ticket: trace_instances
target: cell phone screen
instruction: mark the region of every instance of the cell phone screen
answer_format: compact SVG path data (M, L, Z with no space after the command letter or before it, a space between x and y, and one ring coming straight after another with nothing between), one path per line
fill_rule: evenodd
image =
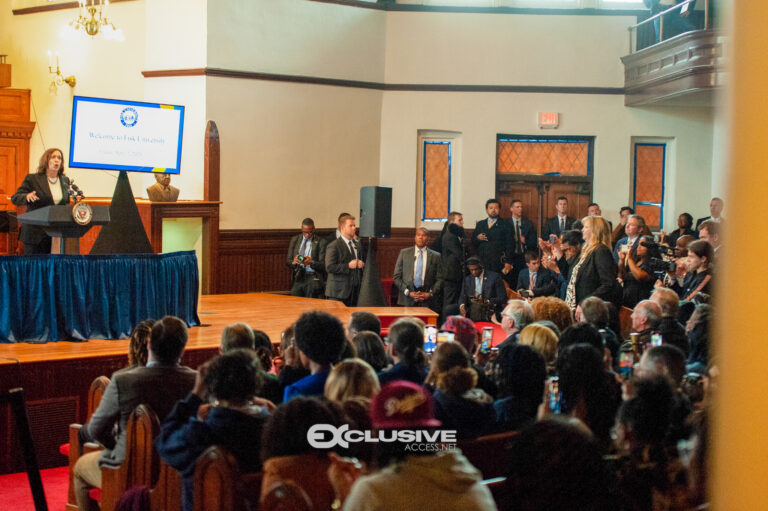
M619 365L619 373L622 378L626 380L632 378L634 361L633 353L629 352L623 352L620 354Z
M428 353L433 353L436 347L437 339L437 330L434 326L430 326L425 328L424 350Z
M484 340L483 340L480 346L480 353L487 354L491 352L491 348L490 343L491 345L491 341L490 339L486 339Z

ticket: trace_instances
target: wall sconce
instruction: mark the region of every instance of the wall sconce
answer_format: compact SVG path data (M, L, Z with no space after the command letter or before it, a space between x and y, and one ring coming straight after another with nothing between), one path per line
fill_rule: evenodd
M76 86L76 79L74 75L64 78L59 66L59 60L58 51L54 56L49 49L48 54L49 61L48 68L50 74L54 74L55 76L51 83L51 87L57 86L61 86L65 83L72 87ZM55 67L54 64L54 57L55 56Z

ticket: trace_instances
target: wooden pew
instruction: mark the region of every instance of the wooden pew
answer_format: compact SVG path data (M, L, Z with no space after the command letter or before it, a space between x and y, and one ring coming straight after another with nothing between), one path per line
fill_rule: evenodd
M69 443L65 444L60 447L60 452L68 457L69 469L68 494L67 498L66 511L77 511L78 507L75 499L73 474L74 466L77 461L82 454L79 443L78 437L78 433L82 426L79 424L71 424L69 427ZM106 388L110 381L106 376L98 376L92 383L89 389L87 404L87 420L90 420L93 412L97 409Z
M259 507L262 473L249 473L241 474L236 460L232 454L219 446L211 446L197 460L195 471L194 490L194 511L206 511L214 509L221 511L238 511L246 509L255 509Z
M505 476L510 457L508 448L517 431L508 432L483 436L476 439L460 441L458 446L463 454L470 462L474 466L480 471L484 479L496 478Z
M166 464L160 459L160 466L158 478L155 487L150 490L150 507L151 511L182 511L182 479L180 473L175 469Z
M123 493L132 487L143 485L151 488L158 479L160 464L159 457L154 449L153 442L160 432L160 424L156 414L148 405L142 404L137 406L129 418L126 427L126 458L118 468L102 467L101 511L113 511Z

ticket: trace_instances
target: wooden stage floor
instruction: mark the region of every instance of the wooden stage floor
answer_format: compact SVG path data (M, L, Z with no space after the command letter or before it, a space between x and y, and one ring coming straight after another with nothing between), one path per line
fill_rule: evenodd
M339 318L345 327L353 310L370 310L380 317L385 327L395 319L404 316L416 316L426 319L432 324L436 322L437 314L426 308L382 307L372 308L368 307L350 308L337 301L312 299L265 293L251 293L247 294L201 295L198 310L201 326L190 328L187 350L218 348L222 329L227 325L236 322L245 322L253 328L266 331L273 343L279 343L282 331L297 319L302 313L313 310L323 310ZM0 357L12 358L24 363L122 355L126 355L128 350L128 339L116 340L92 339L87 342L54 342L42 344L18 343L0 344ZM16 362L2 359L0 365Z
M95 378L102 375L108 376L127 364L128 339L116 340L93 339L86 342L54 342L42 344L16 343L0 344L0 393L17 386L24 389L30 422L40 467L47 468L64 465L67 461L58 451L58 446L68 441L68 425L74 422L83 423L86 417L88 387ZM428 309L392 307L376 308L349 308L337 301L309 299L262 293L203 296L199 300L198 313L203 326L189 328L189 338L182 364L195 368L217 353L222 329L227 325L236 322L244 322L257 329L265 331L275 343L280 342L280 334L304 312L314 310L324 310L339 318L346 325L353 310L369 310L380 317L384 328L401 316L417 316L432 324L436 324L437 314ZM20 472L24 469L8 405L0 406L0 474Z

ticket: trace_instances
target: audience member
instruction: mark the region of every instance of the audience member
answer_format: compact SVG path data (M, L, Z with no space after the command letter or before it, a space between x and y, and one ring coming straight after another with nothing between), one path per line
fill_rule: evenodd
M92 510L98 511L99 507L88 495L91 488L101 488L101 466L118 467L125 458L126 424L130 415L139 404L148 404L157 415L160 420L164 420L177 400L182 399L194 386L196 371L179 365L188 337L186 324L178 317L166 316L154 323L149 340L149 353L147 365L115 373L106 389L99 405L89 421L78 432L80 444L96 441L105 446L104 450L84 454L78 460L73 470L75 494L80 511Z
M660 260L661 256L658 247L653 245L654 239L650 236L641 236L635 251L619 251L618 277L623 287L622 300L622 305L633 309L638 302L648 299L653 289L656 280L649 263L651 259Z
M221 344L219 350L220 353L225 353L235 349L255 349L255 336L250 326L244 323L235 323L223 327L221 338Z
M477 374L477 387L481 389L491 396L496 396L496 387L492 379L487 376L483 367L482 368L477 359L485 354L476 354L477 350L479 333L474 323L469 319L459 315L449 316L439 330L454 333L454 341L460 343L465 349L470 356L472 367ZM481 364L485 365L487 363L484 359Z
M520 333L518 340L520 345L527 345L533 347L542 356L547 368L547 372L554 372L554 365L558 350L558 338L552 330L540 324L534 323L525 327Z
M391 509L401 511L436 509L447 511L456 510L495 510L496 506L489 490L481 482L482 476L458 450L408 449L409 444L397 441L377 443L379 472L360 478L361 466L332 455L333 463L328 475L345 510L361 511ZM371 407L372 422L375 430L419 429L432 431L441 425L433 416L433 399L425 389L410 382L400 381L385 385L373 401Z
M660 287L655 290L649 299L658 304L661 310L662 316L657 328L662 337L662 343L678 347L686 356L690 350L689 342L684 327L677 319L679 307L679 298L675 292L668 288Z
M341 402L356 397L370 399L379 392L380 388L378 377L372 367L362 359L346 359L334 365L325 383L324 396L331 401Z
M553 245L541 239L540 246L543 254L542 261L542 265L552 271L558 276L557 281L558 288L557 295L560 299L565 299L568 284L572 270L579 258L583 243L582 234L580 230L567 230L562 235L562 242L556 239Z
M467 260L467 266L470 274L464 279L460 296L460 312L474 321L488 321L500 311L507 300L507 295L503 280L499 274L493 271L485 269L483 265L478 258L472 257Z
M556 418L534 423L516 436L510 447L510 463L505 484L506 488L500 507L512 511L599 511L620 509L619 504L610 495L610 478L603 463L601 448L591 435L576 425Z
M524 256L525 265L528 267L521 270L516 280L517 284L516 288L520 294L527 298L547 296L555 295L557 291L557 280L556 276L551 270L541 267L541 261L537 251L527 251Z
M706 221L711 221L716 223L720 223L724 220L721 215L724 207L724 202L721 198L715 197L711 199L709 207L710 211L710 216L698 219L696 223L696 230L699 230L702 223Z
M367 311L355 311L351 314L349 323L347 327L348 337L353 338L357 332L370 331L381 337L381 323L379 318L371 312Z
M698 293L710 293L712 276L711 266L714 254L712 246L707 242L703 240L697 240L689 243L686 264L687 272L681 285L678 280L670 287L677 293L681 300L692 300Z
M559 298L551 296L535 298L530 304L534 312L534 318L536 321L547 320L551 321L562 331L573 324L573 315L571 310L565 302Z
M528 253L533 252L538 260L536 232L532 222L523 216L523 204L521 200L517 199L513 199L510 203L510 210L511 216L508 221L510 229L510 260L512 268L508 275L507 281L511 287L518 283L517 287L520 288L519 279L519 275L525 265L528 264ZM538 282L535 278L534 283ZM524 288L528 289L527 284Z
M472 369L469 354L459 342L446 342L438 345L431 359L431 367L425 383L434 389L433 396L435 403L435 418L441 422L444 429L455 430L459 439L475 438L493 430L494 421L493 398L477 387L477 373Z
M581 344L575 344L560 351L556 364L559 381L559 389L562 394L561 403L562 413L578 419L588 427L600 443L607 449L610 443L610 433L621 398L621 390L613 376L605 371L603 358L600 351L592 346Z
M602 217L602 212L600 207L597 203L591 202L593 203L588 204L587 211L587 216L591 216ZM612 221L606 220L609 226L609 230L611 231L613 230Z
M500 350L504 345L517 343L519 332L529 324L534 321L534 312L532 307L526 300L509 300L502 313L502 327L507 337L498 347Z
M706 374L709 361L709 341L710 323L712 312L712 307L708 304L698 304L686 325L686 329L691 347L686 367L686 371L702 374Z
M641 347L651 343L651 333L657 331L661 318L661 308L657 303L650 300L644 300L635 307L631 315L632 327L632 332L639 334L639 341Z
M572 224L575 222L576 218L567 215L568 211L568 199L564 196L558 196L555 204L556 216L546 219L542 228L541 235L544 240L548 240L552 234L558 237L566 230L572 229Z
M295 343L303 364L310 368L310 375L286 387L284 391L283 400L287 402L294 397L301 395L307 396L323 394L326 381L332 364L339 360L340 355L347 341L342 324L337 318L325 312L320 311L304 312L296 322L295 333Z
M352 339L357 351L357 357L366 362L373 368L376 373L381 372L388 364L385 348L385 346L379 335L371 331L357 331Z
M281 356L278 375L278 380L282 388L284 388L296 382L310 374L309 369L302 364L302 361L295 343L295 323L284 330L281 334L281 339L280 348Z
M679 215L677 222L678 228L669 233L664 240L670 247L675 247L678 239L682 236L688 236L697 237L697 232L692 229L693 225L693 217L688 213L683 213Z
M336 410L317 398L298 397L278 407L265 424L261 437L261 459L263 464L262 499L272 487L281 482L292 481L307 493L315 509L322 510L330 509L334 500L334 492L328 480L328 470L330 463L327 450L314 448L309 444L308 432L315 424L325 424L338 427L347 422L346 418L339 416Z
M587 323L597 328L603 342L603 347L607 349L610 354L612 361L611 367L615 369L618 363L619 349L621 345L618 334L609 325L610 316L609 307L614 305L608 303L597 297L589 297L582 301L577 308L575 313L576 321L580 323Z
M395 363L392 368L378 374L381 387L395 380L406 380L421 385L426 377L426 355L423 349L424 339L424 323L414 318L401 318L394 322L389 330L389 355Z
M498 398L494 403L497 427L502 431L509 431L518 430L535 421L538 409L543 399L546 374L545 361L539 351L530 346L519 344L510 344L500 350L494 369L494 375L498 389ZM529 326L525 330L533 327Z
M598 329L593 325L589 323L578 323L564 330L559 338L557 347L558 354L562 353L565 349L576 344L587 344L595 348L601 355L604 361L607 355L605 347L603 343L603 339Z
M721 240L720 232L722 228L722 224L711 220L707 220L699 225L699 239L709 243L713 249L713 261L717 259L718 253L722 245Z
M619 253L621 251L634 253L639 243L639 239L646 227L644 218L640 215L632 214L627 218L627 222L625 226L625 230L626 236L618 240L614 246L613 255L614 260L617 264L619 260Z
M565 301L571 309L575 309L577 304L589 296L596 296L608 301L617 301L616 264L611 260L610 245L610 235L606 221L599 217L585 217L583 221L582 235L585 245L571 273L567 288Z
M152 327L154 324L154 320L145 320L136 325L130 337L128 357L128 367L125 369L142 366L146 366L148 358L148 345Z
M196 460L205 449L213 445L221 446L234 455L242 472L255 472L261 468L260 443L254 439L259 438L269 413L266 406L254 404L253 399L263 382L264 374L253 350L236 349L214 358L200 367L193 391L183 400L179 401L164 423L155 445L159 455L166 463L179 471L183 478L182 502L184 511L193 510L193 489ZM206 416L199 420L195 419L206 395L213 399L213 406L207 410Z
M499 216L501 204L496 198L487 199L485 206L488 218L477 221L472 238L472 246L479 260L478 266L496 274L507 274L511 269L511 244L510 240L511 236L509 225Z
M439 253L427 248L429 232L426 228L421 227L416 229L415 238L415 246L408 247L400 251L396 263L393 274L394 285L398 290L397 304L403 306L428 307L437 313L442 309L437 301L437 296L442 286L442 274L439 270L441 265Z
M611 245L615 247L616 243L621 239L627 235L625 230L627 222L629 216L634 214L634 209L628 206L625 206L620 209L620 220L616 227L613 229L611 237Z
M688 511L686 474L678 459L668 459L665 448L665 440L669 429L673 403L673 393L668 383L660 376L636 382L636 395L623 403L618 413L616 445L624 457L620 462L617 473L617 493L627 511L637 511L663 508L672 511Z

